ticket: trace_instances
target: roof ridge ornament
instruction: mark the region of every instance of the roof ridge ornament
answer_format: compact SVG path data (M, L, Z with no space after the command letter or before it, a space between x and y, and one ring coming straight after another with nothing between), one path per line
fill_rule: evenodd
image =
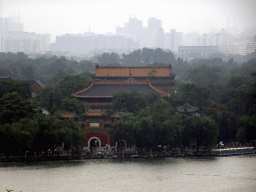
M132 77L127 77L129 78L125 81L123 82L128 83L138 83L138 81L137 81Z

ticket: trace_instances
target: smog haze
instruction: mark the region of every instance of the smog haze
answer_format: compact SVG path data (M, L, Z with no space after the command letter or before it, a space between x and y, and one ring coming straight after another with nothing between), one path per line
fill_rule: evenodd
M245 0L241 1L237 0L151 0L138 0L136 1L130 0L55 0L2 0L2 17L8 17L14 15L20 15L20 19L24 25L24 31L39 33L48 33L53 37L67 33L74 34L82 33L90 31L99 34L105 34L109 32L114 34L117 26L124 26L124 23L129 21L129 17L135 17L143 21L143 24L146 28L148 18L153 17L162 20L162 25L165 32L169 31L173 28L184 33L188 33L195 31L202 33L206 33L212 30L219 30L227 27L241 30L247 27L255 26L256 10L256 1L252 0Z

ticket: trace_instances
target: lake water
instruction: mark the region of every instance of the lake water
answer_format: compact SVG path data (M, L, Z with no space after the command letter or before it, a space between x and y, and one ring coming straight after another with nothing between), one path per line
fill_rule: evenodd
M256 192L256 155L245 155L243 156L217 157L162 158L128 159L101 159L93 160L93 159L77 161L60 161L44 162L22 163L0 163L0 192L7 191L4 189L11 189L18 192L74 192L93 191L97 192L101 191L108 192L168 192L172 191L179 192L187 191L192 192L197 191L212 192L227 192L231 191L248 192Z

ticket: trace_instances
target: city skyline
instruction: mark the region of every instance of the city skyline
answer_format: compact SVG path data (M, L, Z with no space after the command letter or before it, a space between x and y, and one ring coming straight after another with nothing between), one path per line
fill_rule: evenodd
M143 21L143 26L147 28L148 18L153 17L162 20L162 24L164 32L168 32L173 28L183 33L189 33L193 31L200 33L207 33L212 30L219 30L223 28L235 28L241 30L247 27L254 27L255 23L254 19L255 15L256 3L252 0L246 0L242 1L234 0L228 0L224 2L218 0L214 1L190 0L191 1L181 0L180 1L174 0L156 0L142 1L123 0L119 1L113 0L99 0L95 1L83 0L70 1L64 0L57 0L53 1L47 0L2 0L2 17L8 17L14 15L20 15L20 19L24 25L24 31L35 32L41 34L47 33L51 35L52 41L55 41L56 36L69 33L72 34L84 33L90 31L98 34L115 33L117 25L123 27L124 23L128 22L129 17L136 18Z

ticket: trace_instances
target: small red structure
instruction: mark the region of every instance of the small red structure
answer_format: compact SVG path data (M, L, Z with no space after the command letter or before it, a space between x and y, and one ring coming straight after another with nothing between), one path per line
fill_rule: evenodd
M46 85L39 80L35 80L37 81L32 81L31 84L32 94L32 98L36 96L41 94L41 89L46 86Z

